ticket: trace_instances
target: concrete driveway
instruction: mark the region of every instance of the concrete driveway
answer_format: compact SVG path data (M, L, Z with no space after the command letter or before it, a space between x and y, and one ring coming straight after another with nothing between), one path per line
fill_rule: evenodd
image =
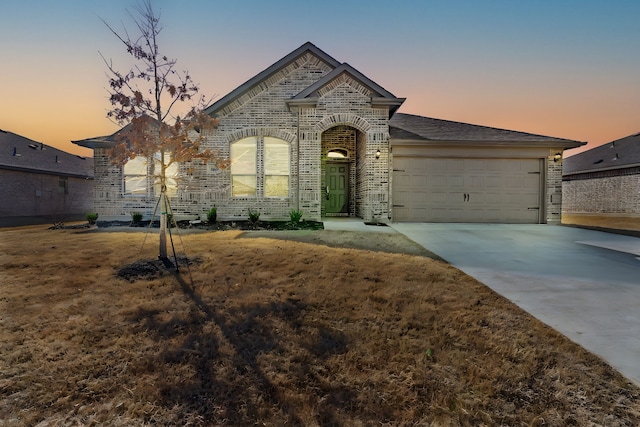
M590 351L600 356L629 379L640 386L640 238L619 235L570 227L550 225L395 223L392 227L515 303L531 314Z

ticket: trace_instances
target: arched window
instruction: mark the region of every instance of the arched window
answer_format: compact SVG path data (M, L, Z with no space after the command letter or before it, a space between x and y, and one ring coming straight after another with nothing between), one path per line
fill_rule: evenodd
M249 137L237 141L231 144L230 150L231 160L231 165L230 170L231 174L232 192L233 197L256 197L256 182L257 170L256 166L257 138L253 137Z
M349 157L348 152L347 150L341 149L333 149L327 153L327 157L331 159L345 159Z
M290 178L290 144L286 141L277 138L264 136L266 137L249 137L241 139L231 144L230 150L231 158L231 171L232 197L272 197L281 198L289 196ZM262 164L257 164L257 159L262 159ZM258 189L262 189L259 195Z

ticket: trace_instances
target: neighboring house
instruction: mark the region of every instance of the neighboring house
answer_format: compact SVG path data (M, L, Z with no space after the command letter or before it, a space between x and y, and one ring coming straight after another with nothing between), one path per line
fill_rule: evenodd
M207 113L220 119L220 125L207 139L206 148L217 150L232 162L229 169L221 170L199 161L179 165L172 208L176 215L202 217L208 209L216 206L219 219L246 219L249 209L260 211L262 219L288 219L291 209L303 211L305 219L318 220L326 216L356 216L367 222L405 221L538 223L559 222L561 209L561 163L553 161L565 149L581 146L581 142L397 113L403 101L346 63L341 63L310 43L306 43L207 108ZM102 218L125 219L135 210L151 215L155 206L153 184L147 181L139 195L128 190L134 174L109 162L108 151L114 144L115 135L74 142L94 150L96 185L95 209Z
M565 159L563 169L563 214L578 215L599 215L617 217L633 217L640 218L640 132L588 150Z
M7 225L54 222L82 219L92 210L93 164L92 160L71 154L7 131L0 130L0 224Z

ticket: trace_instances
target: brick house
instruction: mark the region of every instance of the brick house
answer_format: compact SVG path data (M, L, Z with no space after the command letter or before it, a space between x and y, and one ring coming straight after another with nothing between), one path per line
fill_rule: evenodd
M93 166L91 160L65 152L7 131L0 130L0 225L11 225L54 222L68 220L83 219L92 208Z
M346 63L341 63L310 43L306 43L252 78L207 108L205 112L220 119L220 125L207 139L206 147L220 152L231 161L231 167L224 171L200 162L178 165L171 203L173 210L178 216L201 217L211 207L217 207L219 219L246 219L250 208L261 213L261 219L288 219L290 210L301 210L307 220L318 220L327 216L350 216L373 222L407 221L460 222L559 222L561 206L561 165L553 160L566 149L581 146L581 142L397 113L405 98L397 97ZM114 145L114 135L74 142L79 145L94 149L96 184L95 210L104 218L125 219L135 210L150 214L154 206L153 182L146 181L134 192L135 166L114 167L108 160L108 149Z
M595 215L634 218L640 219L640 132L588 150L565 159L563 169L563 214L584 216Z

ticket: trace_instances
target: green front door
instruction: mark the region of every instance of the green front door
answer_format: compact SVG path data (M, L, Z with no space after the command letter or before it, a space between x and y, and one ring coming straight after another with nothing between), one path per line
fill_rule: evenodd
M325 209L326 214L349 214L348 197L348 181L349 171L348 164L344 163L328 163L326 166L326 178L325 199L326 200Z

